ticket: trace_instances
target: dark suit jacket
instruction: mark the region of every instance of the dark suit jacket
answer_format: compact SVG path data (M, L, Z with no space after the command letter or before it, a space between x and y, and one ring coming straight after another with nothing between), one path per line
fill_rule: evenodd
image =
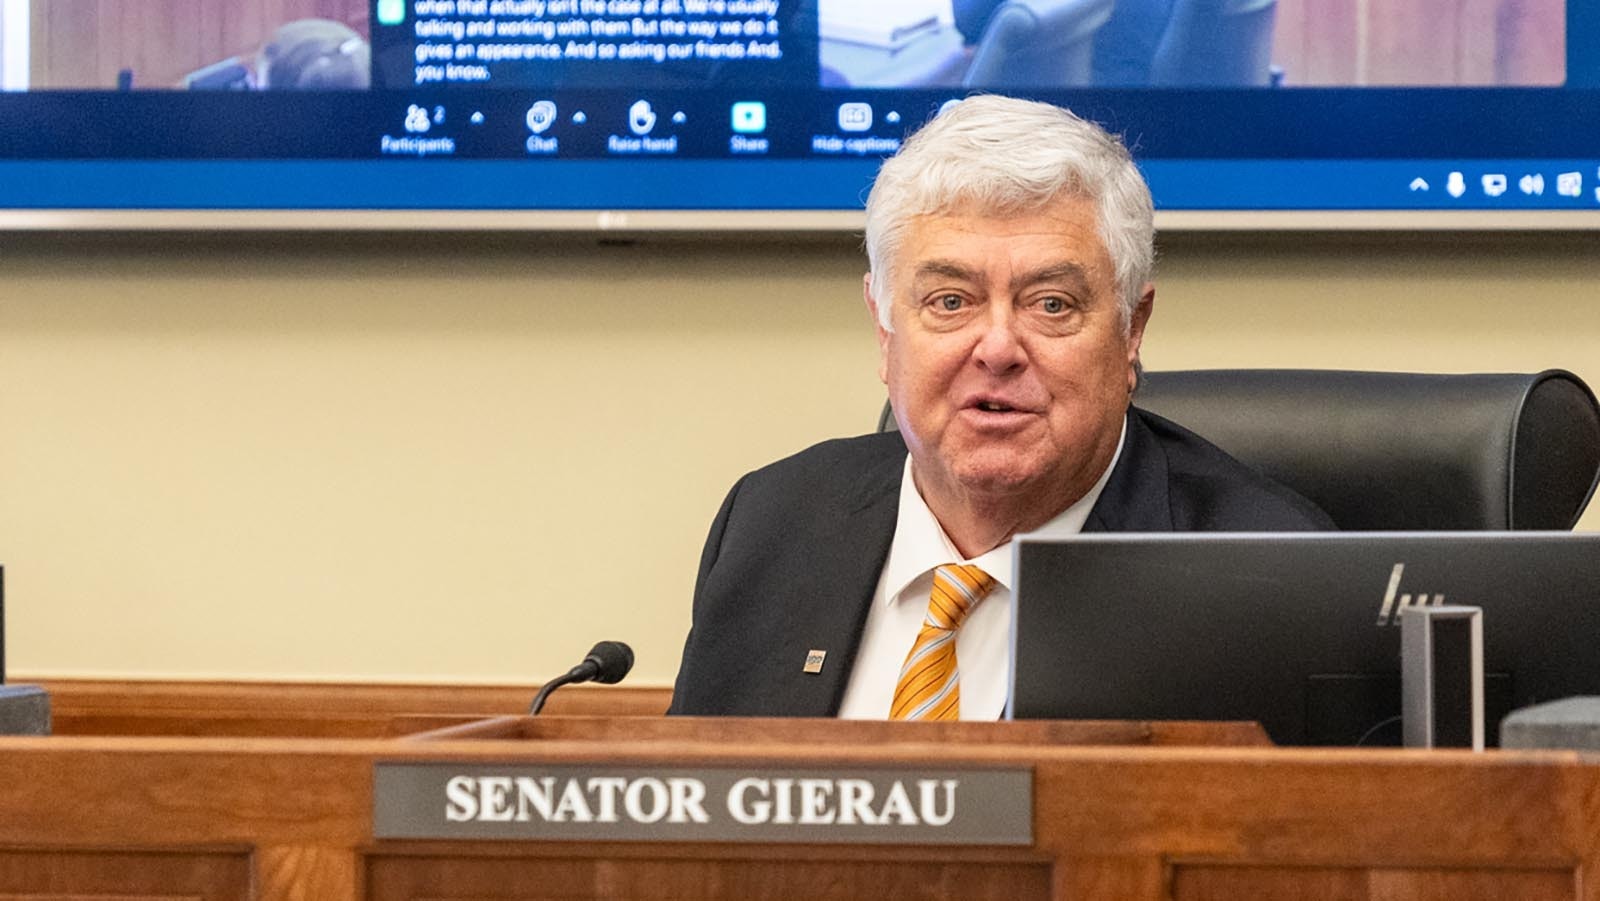
M896 524L906 447L896 432L826 442L742 477L729 494L714 521L701 559L693 616L669 712L689 715L832 716L838 709ZM1132 407L1122 453L1084 527L1085 531L1308 531L1334 528L1330 519L1308 501L1241 464L1205 440L1163 418ZM827 652L821 674L801 672L810 650Z

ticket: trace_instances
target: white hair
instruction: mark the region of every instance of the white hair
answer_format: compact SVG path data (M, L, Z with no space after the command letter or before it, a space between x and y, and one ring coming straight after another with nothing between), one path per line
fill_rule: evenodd
M1124 145L1108 132L1064 109L1049 104L994 95L976 95L951 105L906 140L900 151L883 164L867 200L865 243L871 274L871 291L882 327L890 329L889 272L910 221L918 216L974 209L984 214L1009 215L1038 212L1065 196L1088 198L1098 206L1098 231L1112 261L1124 328L1128 327L1154 265L1153 205L1149 189Z

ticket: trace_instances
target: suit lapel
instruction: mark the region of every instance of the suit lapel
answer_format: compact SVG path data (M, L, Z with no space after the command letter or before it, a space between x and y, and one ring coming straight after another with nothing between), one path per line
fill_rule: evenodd
M811 584L802 602L785 605L789 620L782 634L795 637L794 646L780 649L777 707L797 716L832 716L836 713L861 640L861 634L896 527L905 449L864 470L838 499L839 523L831 537L814 548ZM819 673L802 672L807 655L812 650L826 651L826 658Z
M1126 418L1127 430L1121 454L1101 494L1084 525L1084 532L1164 532L1173 530L1170 502L1168 466L1164 451L1134 409L1130 408Z

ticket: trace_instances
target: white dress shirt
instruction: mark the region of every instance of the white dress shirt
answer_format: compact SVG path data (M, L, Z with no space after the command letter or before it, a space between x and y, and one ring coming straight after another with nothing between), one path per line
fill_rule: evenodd
M924 622L935 567L951 563L975 564L997 581L994 590L974 607L955 637L961 678L960 712L962 720L996 720L1002 714L1007 699L1010 649L1011 595L1013 584L1011 539L971 560L962 558L915 487L909 454L903 472L895 534L873 600L839 712L840 718L887 719L900 670ZM1080 532L1123 450L1121 437L1115 455L1089 493L1039 529L1035 533L1072 534Z

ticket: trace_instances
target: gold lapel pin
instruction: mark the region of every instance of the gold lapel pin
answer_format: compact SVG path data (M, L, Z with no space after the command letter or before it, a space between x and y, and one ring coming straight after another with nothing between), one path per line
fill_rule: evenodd
M814 674L821 673L826 655L826 650L812 649L808 651L803 668L803 673Z

